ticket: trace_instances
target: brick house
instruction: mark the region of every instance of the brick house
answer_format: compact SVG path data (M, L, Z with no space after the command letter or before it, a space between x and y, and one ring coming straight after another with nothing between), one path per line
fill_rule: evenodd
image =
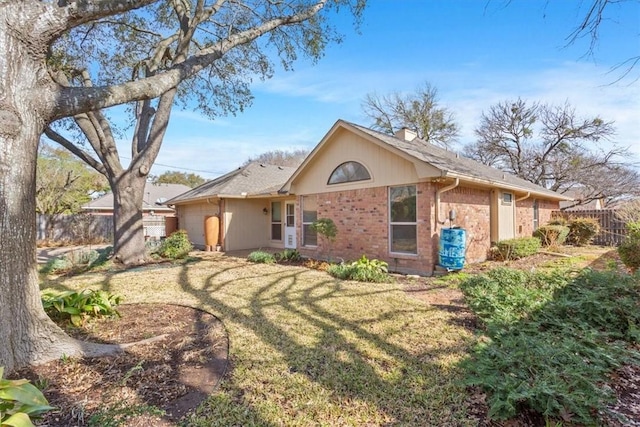
M403 129L394 137L339 119L299 167L290 173L279 187L276 182L255 175L250 182L260 181L263 188L235 188L235 194L220 194L201 192L199 198L181 196L166 203L175 205L181 225L194 221L182 217L185 209L200 209L200 217L192 219L202 224L207 211L203 197L211 204L226 198L226 209L208 212L220 217L220 244L227 250L248 249L261 247L296 248L305 256L322 258L327 256L329 248L309 227L318 218L331 218L338 227L337 241L331 247L331 257L352 260L362 255L387 261L392 271L430 275L438 261L438 240L443 227L457 226L466 229L466 262L477 262L485 259L492 242L523 236L530 236L538 224L546 223L565 196L422 141L409 131ZM239 240L229 233L236 218L243 218L242 226L235 225L235 229L254 230ZM449 221L449 211L455 211L455 220Z

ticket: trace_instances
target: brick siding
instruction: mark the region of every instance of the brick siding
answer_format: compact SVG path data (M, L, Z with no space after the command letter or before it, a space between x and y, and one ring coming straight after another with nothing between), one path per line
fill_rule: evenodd
M488 249L490 248L490 214L491 194L489 189L477 189L460 186L441 194L441 221L447 219L450 210L455 210L457 218L453 221L453 225L458 226L465 229L467 242L466 263L486 261ZM447 220L444 225L438 227L449 227L451 223Z
M300 253L305 256L326 259L330 257L333 259L356 260L364 254L370 259L374 258L386 261L391 271L416 274L430 275L438 261L438 236L442 227L449 227L448 212L455 209L456 217L452 224L466 229L466 263L486 261L490 244L490 228L491 194L490 190L460 186L441 194L440 220L446 220L445 224L435 224L435 194L439 184L425 182L417 184L418 255L393 254L389 253L388 196L387 187L379 187L317 194L318 200L318 218L330 218L335 222L338 231L336 240L330 249L322 237L318 235L318 247L299 247ZM518 235L530 235L533 231L533 199L527 199L517 204L516 232L521 231ZM539 201L539 211L540 225L549 221L552 209L557 209L557 202ZM302 242L301 230L298 226L298 241Z
M534 230L533 211L534 198L533 197L517 202L516 209L516 237L528 237L532 236ZM551 219L552 212L558 208L560 202L556 202L544 200L538 200L538 226L546 225Z

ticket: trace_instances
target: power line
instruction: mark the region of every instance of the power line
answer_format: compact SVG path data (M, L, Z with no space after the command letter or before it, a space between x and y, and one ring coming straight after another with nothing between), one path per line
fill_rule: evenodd
M224 173L225 172L217 172L187 168L170 165L163 164L155 162L152 166L161 166L179 170L202 173L212 175L220 175ZM121 158L127 160L131 160L131 158L121 156Z

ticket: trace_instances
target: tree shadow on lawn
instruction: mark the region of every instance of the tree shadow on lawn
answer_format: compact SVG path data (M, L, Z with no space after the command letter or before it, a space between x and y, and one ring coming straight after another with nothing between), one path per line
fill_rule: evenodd
M478 420L469 419L465 390L460 384L460 372L456 364L466 353L470 344L469 333L446 322L453 314L426 307L404 296L402 291L389 284L375 285L334 280L325 274L296 267L275 270L271 267L248 264L234 270L239 276L229 280L222 277L231 270L209 274L203 289L192 282L187 267L182 270L179 281L183 291L194 296L205 309L219 315L230 331L233 371L219 393L215 393L190 421L195 425L219 422L221 418L234 425L254 424L256 414L263 414L259 423L373 425L452 425L477 424ZM248 299L237 298L234 291L237 287L252 288ZM447 329L444 335L438 330Z
M461 372L457 362L467 354L472 341L469 331L454 324L456 314L407 297L402 289L397 285L348 282L333 279L325 273L304 268L252 264L240 259L227 260L215 259L165 269L151 268L160 273L136 295L139 279L133 271L103 272L84 275L74 284L62 279L51 282L59 287L78 289L79 282L131 297L128 302L178 303L201 308L223 320L230 338L230 370L218 391L214 391L195 413L182 422L191 426L230 425L450 425L476 425L482 422L483 414L472 410L468 394L461 382ZM172 290L162 289L170 282L176 287Z

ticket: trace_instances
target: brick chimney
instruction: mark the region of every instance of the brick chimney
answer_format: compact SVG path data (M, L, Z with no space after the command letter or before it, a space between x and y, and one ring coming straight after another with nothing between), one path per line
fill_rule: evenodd
M411 130L408 129L403 127L396 132L395 135L396 138L409 142L414 140L417 136L417 134Z

